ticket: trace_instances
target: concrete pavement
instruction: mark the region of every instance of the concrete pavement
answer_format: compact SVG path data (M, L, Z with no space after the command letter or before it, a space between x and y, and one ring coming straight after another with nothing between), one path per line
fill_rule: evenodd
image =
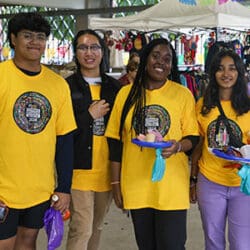
M106 217L103 230L101 241L100 250L137 250L137 246L136 246L131 218L115 207L113 202L108 214ZM201 225L200 216L197 205L192 205L188 213L188 235L187 239L186 250L200 250L204 249L204 245L203 234ZM38 241L38 245L37 250L46 250L47 243L47 239L44 230L41 230L39 234ZM65 233L63 241L61 247L57 250L65 250L65 246L67 231L68 230L67 223L65 223Z

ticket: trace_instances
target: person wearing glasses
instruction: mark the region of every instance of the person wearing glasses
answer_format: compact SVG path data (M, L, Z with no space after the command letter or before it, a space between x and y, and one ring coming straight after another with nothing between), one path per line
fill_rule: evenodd
M70 87L74 111L78 128L74 136L74 167L72 183L70 212L71 216L68 235L67 246L67 250L97 250L99 245L101 232L104 218L109 208L112 198L110 181L109 160L108 158L109 154L107 140L104 136L106 126L115 97L120 87L119 81L109 76L105 72L105 66L104 59L106 50L105 45L99 34L92 30L88 29L79 31L76 35L73 41L73 47L77 69L76 73L66 79Z
M63 213L69 208L72 173L73 151L73 132L76 128L69 87L63 78L40 63L41 56L44 52L47 39L50 33L50 27L47 21L40 15L36 13L19 13L9 20L8 27L8 38L11 48L15 50L13 59L0 63L0 193L0 249L19 249L32 250L36 249L36 241L39 229L43 227L43 218L46 210L51 206ZM60 198L56 203L51 202L51 197L54 193ZM55 180L55 173L58 178Z

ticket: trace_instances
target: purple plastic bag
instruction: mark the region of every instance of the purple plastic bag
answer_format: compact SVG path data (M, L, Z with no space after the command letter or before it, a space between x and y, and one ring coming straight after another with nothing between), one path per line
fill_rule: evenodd
M50 208L46 210L44 218L44 224L45 230L47 234L48 240L48 250L53 250L59 247L61 244L63 238L64 232L64 223L60 211L56 210L52 207L50 207Z

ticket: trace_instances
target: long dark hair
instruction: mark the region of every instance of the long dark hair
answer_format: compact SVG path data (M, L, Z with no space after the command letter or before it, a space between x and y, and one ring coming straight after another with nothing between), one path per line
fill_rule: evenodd
M135 105L135 110L134 108L132 122L134 117L137 117L139 121L138 123L139 127L138 128L141 133L145 133L144 129L143 122L145 116L142 112L142 108L146 105L146 74L147 76L146 67L148 57L153 48L159 45L167 45L171 49L172 53L172 65L171 72L168 78L176 82L180 83L180 79L178 70L176 53L173 47L169 41L163 38L159 38L153 40L148 44L144 47L142 52L140 55L140 62L136 76L133 84L126 100L123 108L121 117L119 133L122 138L122 132L125 120L128 113L132 106Z
M236 68L238 72L238 76L235 84L233 87L232 93L230 98L233 108L239 116L246 113L250 110L250 100L247 93L247 79L245 73L245 68L242 60L238 54L232 50L223 49L217 53L214 57L211 63L210 70L209 78L209 82L204 94L204 100L201 113L203 116L209 113L211 109L217 106L218 102L220 102L219 91L219 86L216 80L216 73L219 69L222 59L227 56L231 57L233 60Z
M78 44L78 38L84 35L88 35L87 34L95 36L97 38L103 52L102 61L101 59L100 68L100 73L101 75L105 73L107 70L107 66L105 60L104 61L107 52L107 48L105 43L104 41L96 31L90 29L86 29L84 30L80 30L76 35L74 38L72 43L74 55L75 55L74 58L78 70L80 69L80 65L76 56L76 52Z

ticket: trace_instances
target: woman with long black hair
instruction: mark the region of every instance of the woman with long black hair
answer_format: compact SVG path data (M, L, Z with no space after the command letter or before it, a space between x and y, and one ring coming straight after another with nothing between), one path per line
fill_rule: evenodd
M172 46L166 39L161 38L153 40L143 49L140 59L140 63L134 84L123 87L118 94L110 118L105 135L109 138L110 148L111 172L112 172L111 181L115 203L120 209L129 209L132 216L137 244L140 250L180 250L185 249L186 233L186 213L189 206L189 184L188 153L196 144L198 136L198 128L195 115L195 103L194 98L189 90L179 84L176 54ZM171 146L162 149L161 156L165 161L165 172L161 180L153 181L151 177L155 158L155 150L151 148L142 148L132 143L131 139L140 134L146 134L150 130L157 130L165 141L169 141ZM123 144L121 153L118 149L119 142Z
M119 81L109 76L105 72L105 65L106 47L104 41L96 31L88 29L78 31L73 41L73 48L75 55L75 60L77 67L77 71L66 79L70 87L73 107L77 125L77 129L74 135L74 166L72 182L70 211L71 213L67 243L67 250L98 250L105 216L108 212L112 197L110 181L110 173L108 155L108 146L107 139L104 135L106 127L115 97L120 87Z
M198 176L197 188L194 182L191 185L191 201L194 203L198 200L205 237L205 250L222 250L226 248L225 229L228 222L228 238L231 250L247 250L250 246L250 215L249 211L250 205L250 196L240 191L241 180L238 174L238 169L231 164L231 168L224 167L231 162L216 157L209 152L209 148L220 148L227 145L239 147L243 144L247 142L247 136L250 130L249 122L250 120L250 100L247 93L247 85L244 64L238 54L231 50L223 49L214 56L210 69L210 80L203 97L197 102L197 116L200 129L201 139L192 156L192 175Z

